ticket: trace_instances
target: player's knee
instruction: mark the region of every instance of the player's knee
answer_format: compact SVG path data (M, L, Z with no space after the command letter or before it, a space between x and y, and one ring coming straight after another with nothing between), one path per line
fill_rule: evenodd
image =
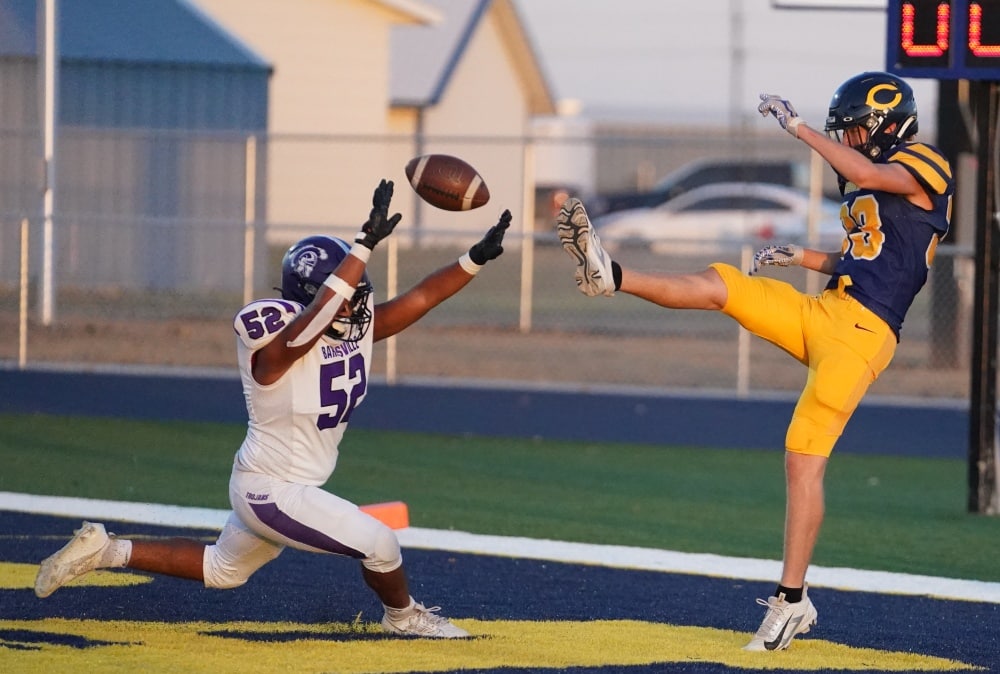
M241 586L247 582L251 575L265 563L280 553L280 548L275 549L272 554L268 554L267 559L229 559L220 554L218 545L211 545L206 547L203 566L204 583L206 587L216 589L231 589Z
M390 528L383 526L378 531L372 554L362 561L363 567L379 573L387 573L400 567L402 563L401 551L398 539Z
M250 574L243 573L238 564L224 560L218 552L217 545L206 546L203 569L205 586L209 588L222 589L230 589L238 587L246 583Z
M801 416L794 416L786 435L785 445L788 451L805 454L829 457L843 430L843 424L835 423L818 423L814 420Z

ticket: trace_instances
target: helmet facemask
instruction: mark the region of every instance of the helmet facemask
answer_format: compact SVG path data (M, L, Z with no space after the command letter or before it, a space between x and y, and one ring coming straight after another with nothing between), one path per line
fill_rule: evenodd
M369 300L373 290L373 286L364 279L359 284L353 296L347 301L350 311L347 315L338 314L325 334L335 339L346 342L358 342L365 336L372 322L373 314Z
M850 124L846 124L847 120L837 121L832 118L828 118L825 129L829 137L839 143L843 143L843 138L851 129L858 128L867 130L866 139L857 144L850 146L873 160L896 145L902 142L915 133L916 117L907 117L894 128L890 128L894 123L885 114L874 112Z

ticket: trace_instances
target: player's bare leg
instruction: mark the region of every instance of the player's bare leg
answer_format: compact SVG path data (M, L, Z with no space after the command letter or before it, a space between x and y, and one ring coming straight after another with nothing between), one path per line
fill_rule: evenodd
M787 495L783 570L780 585L788 589L802 588L802 599L796 602L787 601L783 592L766 600L758 599L757 603L767 608L761 627L743 650L756 651L785 650L796 635L808 632L817 621L818 614L808 595L805 578L824 515L823 475L828 461L826 457L790 452L786 452Z
M386 573L381 573L362 567L362 572L364 580L386 606L398 608L404 608L410 605L410 596L408 588L408 583L403 566Z
M686 309L721 310L727 301L728 293L726 286L718 272L710 268L696 273L643 273L622 267L621 291L667 308Z
M785 464L787 487L784 557L781 585L791 588L803 587L806 574L822 523L825 509L823 480L828 461L826 457L790 452L786 452Z
M131 556L126 566L133 569L195 580L204 581L204 561L205 545L193 539L175 538L161 541L133 541Z

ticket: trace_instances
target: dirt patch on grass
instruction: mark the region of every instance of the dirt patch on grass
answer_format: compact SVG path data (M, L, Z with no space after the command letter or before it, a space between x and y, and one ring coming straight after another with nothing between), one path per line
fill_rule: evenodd
M373 376L453 378L589 388L622 387L689 388L735 392L742 385L751 393L763 391L797 392L805 382L806 369L775 347L755 338L747 340L746 370L740 371L739 344L732 335L709 338L704 335L620 336L539 329L525 334L515 329L415 325L394 339L376 345ZM29 325L27 363L51 363L235 369L235 336L227 319L103 320L66 317L53 326ZM968 399L970 374L962 368L930 368L922 344L901 343L895 361L872 389L872 395L933 397ZM0 320L0 358L16 363L19 355L17 321Z

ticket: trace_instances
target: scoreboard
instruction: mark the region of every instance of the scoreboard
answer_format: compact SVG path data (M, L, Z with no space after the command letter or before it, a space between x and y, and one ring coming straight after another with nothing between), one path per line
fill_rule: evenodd
M944 80L983 80L1000 81L1000 0L888 0L886 55L886 70L900 76Z

